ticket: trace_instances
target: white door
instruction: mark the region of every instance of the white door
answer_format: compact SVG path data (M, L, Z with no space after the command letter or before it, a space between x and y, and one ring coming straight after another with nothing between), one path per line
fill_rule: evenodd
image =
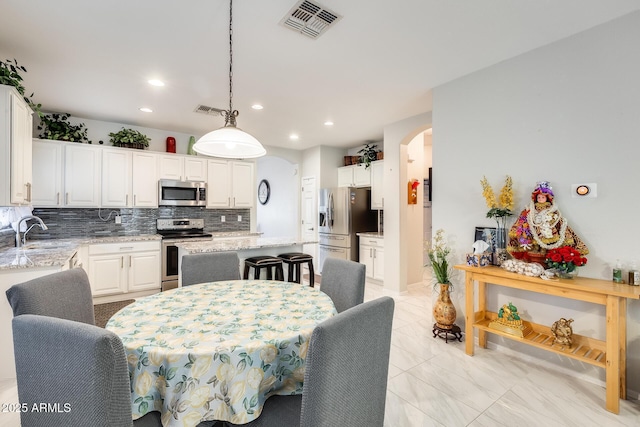
M184 172L185 180L190 181L207 181L207 158L184 158Z
M63 145L52 141L33 141L33 206L40 207L48 206L51 207L57 207L61 206L62 178L63 169L62 164L62 159Z
M101 150L96 147L79 144L65 145L65 159L64 163L65 173L64 181L65 191L65 205L75 207L95 207L99 206L100 199L101 157Z
M105 149L102 154L102 187L101 196L102 202L101 206L106 207L127 207L131 206L130 192L131 172L131 153L124 150L113 150Z
M208 160L208 174L207 203L207 207L212 208L222 208L230 206L230 187L231 185L229 167L229 162L222 160Z
M237 162L231 162L232 170L231 178L232 196L232 201L231 206L238 208L249 208L254 207L256 198L255 194L254 163L246 162Z
M303 177L301 191L302 195L301 212L301 236L302 240L313 241L317 240L317 229L318 207L316 181L316 177ZM317 244L310 244L308 245L303 245L303 252L313 256L314 260L314 269L318 272L318 267Z
M175 155L160 155L160 179L164 179L175 180L179 181L183 180L184 172L184 165L183 158Z

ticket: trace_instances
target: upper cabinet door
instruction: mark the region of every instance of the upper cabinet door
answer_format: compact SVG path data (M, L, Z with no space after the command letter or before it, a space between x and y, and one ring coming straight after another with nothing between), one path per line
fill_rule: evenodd
M31 183L32 179L32 114L31 110L23 99L14 92L10 92L9 95L11 99L10 107L11 127L10 131L11 159L11 177L10 184L11 190L10 203L15 204L31 203L32 193Z
M132 161L131 152L124 150L114 150L104 149L102 155L102 177L101 206L108 207L130 207L132 203L131 184Z
M39 141L33 141L33 191L32 204L36 207L58 207L62 206L62 187L63 165L62 161L63 143L51 141Z
M133 166L132 192L133 196L132 207L158 207L158 155L149 152L135 153L134 151L132 160Z
M65 188L64 205L72 207L95 207L99 206L100 199L101 157L100 155L102 151L93 147L80 144L66 145L65 150L65 175L64 184Z
M232 161L232 206L238 208L250 208L254 206L256 197L255 194L254 163L248 162L242 162Z
M360 165L353 166L354 170L353 175L355 187L366 187L371 185L371 173L370 168L366 168L364 164L358 164Z
M190 157L184 157L184 168L185 180L190 181L207 181L207 159L202 158Z
M160 179L164 179L175 180L179 181L183 180L184 172L184 165L183 158L179 156L175 155L160 155Z
M223 208L231 206L231 181L230 166L228 161L222 160L209 160L207 165L208 169L207 190L207 207L212 208Z
M384 160L371 162L371 209L380 210L384 208L384 184L383 180L384 164Z

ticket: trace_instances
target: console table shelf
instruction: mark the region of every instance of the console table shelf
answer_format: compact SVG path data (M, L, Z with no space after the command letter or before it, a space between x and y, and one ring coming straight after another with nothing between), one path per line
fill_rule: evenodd
M497 267L473 267L466 265L455 265L456 269L465 271L465 315L466 353L472 356L474 352L474 330L478 330L478 344L485 349L487 345L487 333L495 334L605 369L606 379L606 409L614 413L619 413L619 398L626 399L626 299L640 299L640 287L587 278L579 278L568 280L548 280L516 274ZM574 334L572 348L553 343L553 337L549 327L528 322L533 331L523 338L490 328L488 323L497 318L497 313L487 310L486 299L487 285L508 287L543 294L588 302L605 306L606 337L604 341ZM477 311L475 305L475 284L477 284Z
M486 317L474 323L473 328L525 343L526 344L572 358L602 368L606 368L606 342L575 334L573 334L573 345L570 347L563 345L553 343L554 338L549 327L525 321L533 329L530 333L522 338L489 327L489 323L498 318L498 314L494 312L487 312Z

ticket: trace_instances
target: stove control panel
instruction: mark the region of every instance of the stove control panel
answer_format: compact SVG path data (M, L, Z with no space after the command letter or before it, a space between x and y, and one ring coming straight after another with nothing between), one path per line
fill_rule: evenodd
M162 218L157 220L157 230L180 230L203 229L204 227L204 219L170 218Z

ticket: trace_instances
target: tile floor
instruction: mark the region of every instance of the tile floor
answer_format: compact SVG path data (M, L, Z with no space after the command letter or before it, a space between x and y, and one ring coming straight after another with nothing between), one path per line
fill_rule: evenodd
M604 409L605 389L592 383L559 373L545 366L532 364L499 351L478 349L473 357L465 356L463 342L446 342L432 336L431 285L423 284L411 286L406 295L394 297L396 304L392 340L385 422L385 427L420 427L433 426L456 427L461 426L478 427L503 425L523 427L587 426L640 426L640 400L621 400L620 415L611 414ZM0 381L0 404L17 402L17 390L15 382ZM18 414L0 413L0 427L19 427ZM365 301L385 294L380 286L367 284Z

